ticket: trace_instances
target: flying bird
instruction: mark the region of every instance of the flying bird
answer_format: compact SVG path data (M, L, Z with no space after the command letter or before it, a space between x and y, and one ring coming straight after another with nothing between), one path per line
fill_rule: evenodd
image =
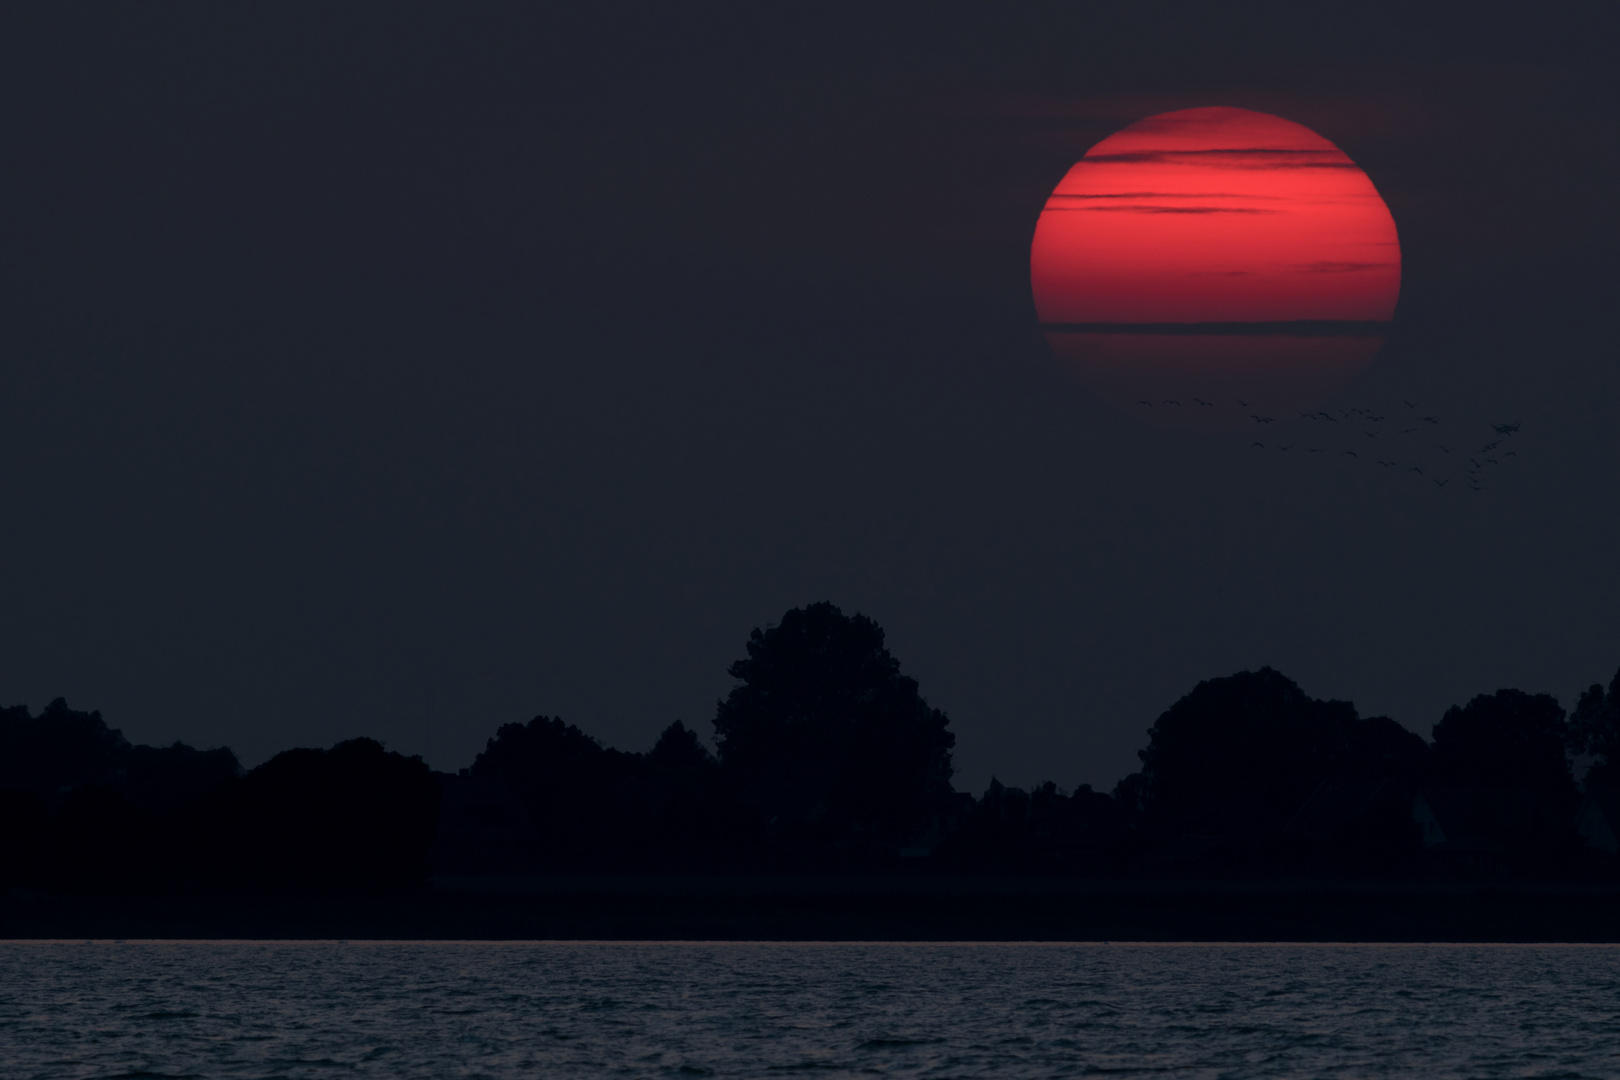
M1371 438L1375 437L1381 429L1376 429L1369 431L1364 431L1362 432L1366 437Z
M1440 420L1431 416L1426 416L1421 418L1424 422L1428 422L1432 424L1436 424L1440 423Z
M1291 449L1293 444L1288 445L1290 446L1280 446L1277 448L1281 451L1287 451Z
M1492 425L1493 430L1502 435L1510 435L1518 431L1522 424L1517 422L1512 424Z
M1164 403L1170 405L1180 407L1179 401L1172 400L1167 398Z
M1519 456L1516 451L1508 451L1504 453L1504 457L1509 456Z
M1146 400L1139 400L1137 404L1148 407L1153 407L1153 402Z
M1403 403L1410 409L1415 409L1416 403L1410 402L1403 399Z
M1423 470L1419 467L1414 466L1409 469L1409 471L1418 473L1419 475L1423 475Z
M1209 407L1213 407L1213 403L1205 401L1195 396L1193 399L1199 406Z
M1347 450L1342 453L1346 455L1359 458L1359 456L1356 452Z
M1263 424L1268 424L1275 421L1275 418L1269 417L1262 417L1255 414L1251 414L1251 418L1255 420L1255 422Z
M1400 429L1402 435L1409 435L1418 429L1414 427L1404 427Z
M1436 485L1443 487L1448 483L1450 478L1446 478L1445 480L1431 478Z
M1443 446L1442 444L1436 444L1439 449L1443 452L1448 454L1452 452L1452 450Z
M1326 452L1325 449L1315 448L1307 448L1309 453L1319 453Z
M1258 448L1265 449L1265 444L1261 442L1256 441L1256 442L1251 443L1251 448Z
M1240 407L1250 407L1250 403L1245 402L1240 399L1237 399Z
M1379 459L1376 463L1380 466L1387 467L1393 467L1397 465L1397 462Z

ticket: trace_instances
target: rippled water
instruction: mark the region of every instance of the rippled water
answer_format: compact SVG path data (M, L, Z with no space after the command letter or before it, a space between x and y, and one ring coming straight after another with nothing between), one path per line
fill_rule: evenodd
M758 1076L793 1072L1013 1078L1082 1075L1224 1077L1384 1076L1457 1077L1620 1077L1620 950L1608 947L1479 946L497 943L2 943L0 947L0 1073L7 1077L259 1077Z

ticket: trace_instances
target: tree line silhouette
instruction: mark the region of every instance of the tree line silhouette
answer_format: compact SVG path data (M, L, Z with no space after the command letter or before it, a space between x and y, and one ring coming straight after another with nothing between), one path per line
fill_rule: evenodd
M22 706L0 709L0 885L76 889L364 889L413 887L435 873L839 871L908 868L975 873L1220 874L1613 873L1620 831L1620 678L1588 688L1569 716L1553 696L1503 689L1448 709L1427 741L1386 717L1362 718L1350 702L1316 700L1270 667L1205 681L1172 705L1151 726L1138 769L1108 793L1045 782L1028 791L993 782L978 798L952 789L954 734L889 652L877 623L821 602L787 612L776 626L754 631L729 673L738 682L714 713L714 752L680 720L668 726L645 754L612 749L553 716L500 726L469 768L447 775L362 737L325 749L293 748L246 772L229 750L133 745L94 712L75 711L59 698L35 716ZM1578 786L1571 760L1591 763Z

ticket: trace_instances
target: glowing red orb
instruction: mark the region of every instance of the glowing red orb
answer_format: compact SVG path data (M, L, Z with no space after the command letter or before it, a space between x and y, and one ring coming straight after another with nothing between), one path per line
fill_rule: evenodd
M1030 256L1035 307L1055 354L1116 403L1157 421L1218 427L1247 420L1244 410L1302 408L1338 391L1374 358L1393 315L1400 285L1400 249L1394 221L1368 176L1336 145L1297 123L1249 110L1220 107L1173 111L1136 122L1099 143L1071 168L1049 198L1036 226Z

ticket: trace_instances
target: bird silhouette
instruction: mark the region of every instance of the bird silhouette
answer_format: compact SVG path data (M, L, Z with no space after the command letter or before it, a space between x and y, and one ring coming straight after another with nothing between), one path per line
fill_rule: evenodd
M1359 455L1356 452L1347 450L1342 453L1348 456L1357 457L1358 459Z
M1269 417L1262 417L1255 414L1251 414L1251 418L1257 423L1264 424L1268 424L1275 421L1275 418Z
M1521 427L1521 423L1516 422L1511 424L1504 424L1500 425L1492 424L1493 430L1502 435L1510 435L1518 431Z
M1443 480L1431 478L1436 485L1442 487L1449 483L1449 477Z
M1423 475L1423 470L1418 467L1414 466L1409 469L1409 471L1418 473L1419 475Z
M1242 399L1237 399L1238 403L1241 407L1250 407L1250 403L1242 401Z
M1436 424L1440 423L1440 420L1431 416L1426 416L1421 419L1425 422Z
M1375 437L1381 429L1374 429L1376 430L1367 431L1365 430L1362 432L1366 437L1371 438Z
M1415 409L1416 403L1408 401L1403 400L1403 403L1410 409Z
M1287 451L1291 449L1293 444L1286 446L1280 446L1277 448L1281 451Z
M1448 454L1452 452L1452 450L1443 446L1442 444L1436 444L1439 449L1443 452Z
M1321 453L1326 452L1325 449L1315 448L1307 448L1309 453Z
M1400 429L1400 434L1404 434L1415 433L1420 429L1414 428L1409 428L1407 429Z
M1265 445L1261 442L1256 441L1256 442L1251 443L1251 448L1258 448L1265 449Z
M1387 467L1393 467L1397 465L1397 462L1379 459L1376 463L1380 466Z
M1199 406L1209 407L1213 407L1213 403L1205 401L1195 396L1193 399Z
M1179 401L1172 400L1167 398L1164 403L1170 405L1180 407Z
M1137 403L1140 405L1148 407L1153 407L1153 402L1146 400L1139 400Z
M1501 439L1481 446L1481 451L1488 452L1492 451L1501 444Z
M1519 456L1517 451L1508 451L1504 453L1504 457L1509 456Z

